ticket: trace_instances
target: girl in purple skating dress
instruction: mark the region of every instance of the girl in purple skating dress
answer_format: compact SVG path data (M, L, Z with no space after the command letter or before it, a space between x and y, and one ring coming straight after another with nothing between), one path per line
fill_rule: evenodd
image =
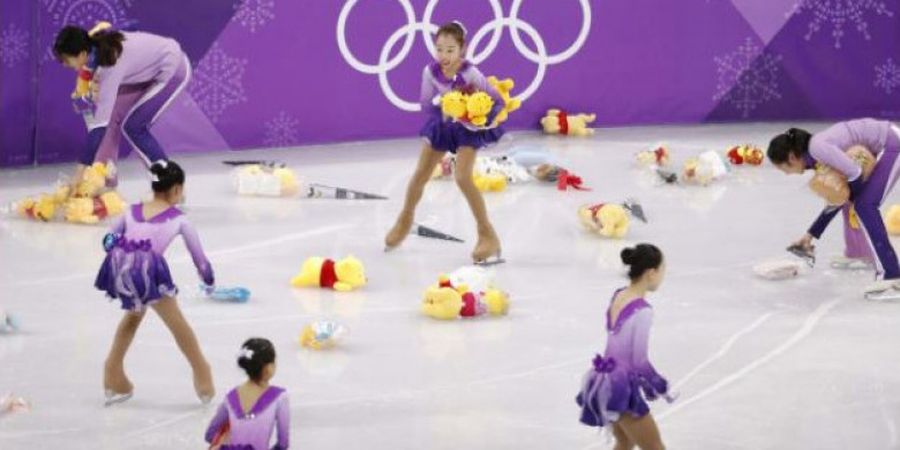
M218 450L283 450L289 448L289 433L290 411L288 396L285 389L268 384L276 371L274 347L269 340L261 338L251 338L242 345L238 358L238 364L248 375L248 381L230 391L212 419L205 434L206 441L212 444L211 449ZM270 448L269 444L273 430L277 427L277 443Z
M126 400L131 397L133 388L124 371L124 358L149 305L155 310L173 335L180 349L191 364L195 391L203 403L208 403L215 393L210 367L203 355L193 331L182 314L175 299L177 290L163 254L175 237L181 234L203 282L211 289L214 283L212 267L204 254L196 231L179 208L175 206L182 201L185 176L183 170L174 162L161 161L151 165L153 200L133 205L115 223L103 243L107 254L95 281L95 286L110 298L119 300L125 313L118 326L113 344L105 363L104 384L108 405Z
M581 408L581 422L589 426L610 427L616 441L616 449L631 449L636 445L643 450L664 448L657 426L651 414L646 400L653 400L660 396L673 401L668 394L668 382L656 370L648 359L648 342L653 313L652 308L645 299L646 293L656 290L664 278L665 265L661 251L651 244L640 244L635 247L624 249L621 254L623 262L630 267L629 273L630 285L615 292L606 315L607 345L604 353L593 358L593 366L584 377L581 390L575 400Z
M486 92L494 99L494 106L488 117L488 124L503 107L502 99L475 65L464 59L465 49L465 30L459 22L452 22L439 27L435 39L436 61L426 66L423 72L420 99L421 106L426 122L419 134L428 142L422 148L416 169L408 184L404 205L394 225L385 238L385 245L388 250L399 246L409 233L414 221L415 210L435 167L447 152L457 154L455 176L457 185L465 197L476 221L478 238L472 257L475 263L500 262L500 241L488 217L483 196L475 186L472 176L477 150L498 141L503 133L503 128L475 129L461 122L450 121L443 117L440 102L441 95L453 90Z

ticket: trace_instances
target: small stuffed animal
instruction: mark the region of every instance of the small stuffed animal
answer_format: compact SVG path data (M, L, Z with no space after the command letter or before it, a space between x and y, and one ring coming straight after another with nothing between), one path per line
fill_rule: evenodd
M605 204L602 203L594 205L584 205L579 208L578 213L581 224L589 231L597 233L604 237L620 239L626 235L629 229L630 223L629 215L624 207L618 204Z
M456 120L461 120L466 116L467 110L467 96L461 92L453 90L448 92L441 97L441 109L443 114Z
M346 333L347 329L342 325L332 321L325 320L321 320L305 325L301 332L299 340L301 346L317 350L327 349L335 346L343 337Z
M888 232L892 235L900 235L900 205L895 204L890 207L887 212L885 216L885 224Z
M480 127L487 125L487 117L490 113L494 103L493 99L485 92L476 92L470 95L469 95L466 101L466 108L468 120L471 124Z
M27 218L39 220L47 222L53 219L56 213L58 204L53 195L42 194L36 199L29 197L17 203L16 206L17 212L22 216Z
M488 83L498 92L503 102L503 108L499 111L491 125L494 126L501 124L507 120L508 114L520 108L521 104L521 100L510 97L510 93L514 85L514 81L508 78L503 80L499 80L494 76L489 76L487 79Z
M292 286L297 287L317 286L318 287L331 288L338 291L350 291L364 286L367 282L363 265L359 260L351 255L343 259L336 261L319 257L312 257L305 260L299 274L291 279Z
M715 180L719 179L727 173L728 169L719 154L713 151L708 151L701 154L697 157L691 158L685 161L682 171L682 177L684 181L705 186Z
M281 196L291 196L297 194L300 189L300 184L292 169L284 167L273 167L256 164L252 164L235 168L233 175L234 186L239 195L276 197Z
M75 223L94 224L99 222L107 217L121 214L125 210L126 205L123 199L114 191L108 191L98 196L92 197L70 197L64 204L64 217L66 221Z
M570 115L566 111L557 109L550 109L540 122L546 134L556 134L578 136L586 136L594 134L594 130L586 125L593 122L596 118L595 114L578 114Z
M815 193L824 199L828 205L839 206L845 204L849 199L850 191L846 176L826 165L822 164L816 164L816 173L809 182L809 188ZM848 155L862 167L862 176L864 180L868 178L874 169L876 161L874 156L866 147L857 145L852 147L845 152Z
M650 150L644 150L636 154L636 160L639 165L647 167L652 166L666 166L669 162L669 149L664 145L660 145L655 148Z
M422 305L422 312L430 317L443 320L452 320L461 317L474 317L483 315L498 316L507 314L509 306L509 296L504 292L492 287L487 287L483 290L473 290L466 284L456 284L451 281L451 276L441 276L437 285L429 287L425 292ZM457 273L455 278L462 280L461 274ZM479 283L485 280L473 280ZM470 271L462 272L471 275ZM475 278L481 278L481 274Z
M504 191L507 187L507 178L504 174L498 173L477 173L473 173L473 181L476 187L482 192L499 192Z
M764 160L764 154L762 150L757 147L748 144L731 147L727 152L726 155L730 163L734 165L740 165L745 164L757 166L762 164Z

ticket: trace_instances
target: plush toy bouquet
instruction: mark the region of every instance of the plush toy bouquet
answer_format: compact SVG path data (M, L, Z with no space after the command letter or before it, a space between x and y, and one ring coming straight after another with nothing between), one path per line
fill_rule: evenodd
M510 96L510 92L514 85L513 79L498 80L495 76L491 76L487 78L489 85L496 91L500 98L501 104L495 104L495 99L486 91L452 90L442 95L440 99L441 110L444 116L463 124L468 128L474 130L481 130L495 128L507 120L509 114L521 106L521 101Z
M248 164L235 167L232 174L233 186L238 194L244 196L284 197L293 196L300 192L301 184L293 170L282 165L266 164Z
M481 316L501 316L507 314L509 306L509 297L507 293L496 288L493 283L493 273L486 269L472 266L461 268L449 274L439 277L438 283L429 287L424 293L421 308L423 314L436 319L445 320L451 320Z
M112 162L106 164L97 162L85 169L81 180L74 187L63 178L58 181L52 193L44 193L37 196L31 196L14 203L14 210L22 217L46 222L63 220L74 223L95 224L109 217L121 214L127 205L117 192L109 189L108 185L114 183L116 170Z

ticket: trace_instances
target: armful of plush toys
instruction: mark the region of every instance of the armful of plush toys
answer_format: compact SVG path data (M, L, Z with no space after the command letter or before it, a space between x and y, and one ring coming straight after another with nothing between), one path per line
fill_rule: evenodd
M46 222L60 220L75 223L93 224L112 216L120 215L126 209L126 204L116 191L106 188L115 177L116 170L113 163L105 164L99 162L85 168L82 179L73 187L61 177L52 193L45 193L35 196L27 197L13 204L15 211L22 217Z
M809 182L809 187L812 191L825 200L828 205L840 206L850 201L850 189L847 177L840 172L824 164L817 164L816 173ZM845 153L861 167L863 180L867 180L874 169L876 162L876 158L866 147L857 145L848 149Z
M486 81L496 90L500 97L501 105L496 106L495 101L487 92L479 91L468 93L457 90L450 91L441 96L440 102L443 115L464 124L468 127L478 130L495 128L507 120L509 113L518 109L521 105L521 101L510 96L510 92L514 85L513 79L498 80L495 76L489 76Z

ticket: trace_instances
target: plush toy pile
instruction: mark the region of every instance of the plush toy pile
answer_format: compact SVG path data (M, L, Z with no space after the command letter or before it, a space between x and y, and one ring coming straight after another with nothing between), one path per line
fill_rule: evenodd
M726 155L729 161L733 165L747 165L758 166L762 164L764 160L764 154L762 150L755 146L748 144L731 147L731 148L727 150Z
M300 183L293 170L283 167L255 164L236 167L233 171L233 183L238 195L253 196L281 197L296 195L300 190Z
M494 99L487 92L479 91L468 93L458 90L453 90L446 93L440 99L442 113L451 119L460 122L473 129L486 129L495 128L507 120L509 113L518 109L521 105L520 100L510 97L510 91L514 86L514 82L510 79L499 80L492 76L488 78L488 83L495 89L503 103L499 110L495 111Z
M115 168L113 164L95 163L85 169L82 179L75 187L73 193L71 186L63 180L58 181L53 193L46 193L33 197L29 197L15 203L15 209L20 216L31 219L44 221L63 220L74 223L95 224L108 217L121 214L127 206L117 192L107 189L107 182L115 178Z
M509 306L509 295L493 286L493 276L488 270L480 267L463 267L450 274L439 277L438 283L428 288L424 293L421 309L424 314L435 319L446 320L453 320L461 317L466 318L486 315L491 316L501 316L507 314Z
M809 182L809 188L815 193L824 199L828 205L839 206L844 204L849 200L850 190L846 176L826 165L822 164L817 164L815 174ZM854 146L844 152L861 166L863 179L867 179L871 174L874 169L876 161L875 157L869 150L862 146Z
M365 285L367 281L363 264L353 256L349 256L336 261L319 257L312 257L305 260L299 273L291 279L291 285L295 287L318 287L329 288L339 291L349 291L357 289Z

